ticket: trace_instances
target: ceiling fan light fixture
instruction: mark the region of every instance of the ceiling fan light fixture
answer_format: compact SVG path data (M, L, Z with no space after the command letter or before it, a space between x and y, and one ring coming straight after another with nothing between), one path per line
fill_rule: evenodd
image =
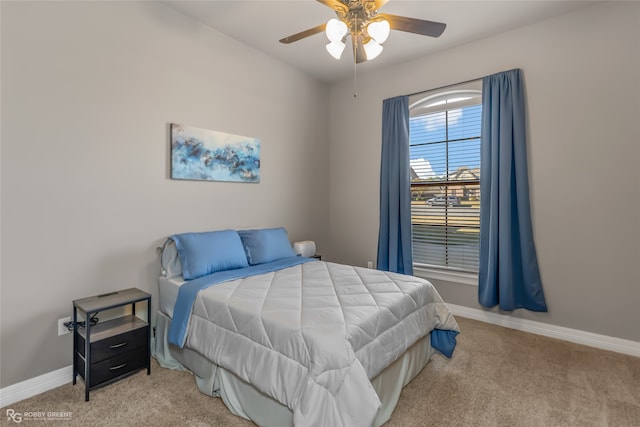
M347 34L348 30L346 23L335 18L328 20L326 26L325 31L328 38L331 42L341 42L342 38Z
M371 23L367 26L367 32L369 36L373 39L379 44L381 44L385 42L389 36L390 32L390 26L389 22L383 19L379 21L375 21Z
M365 51L367 60L372 60L379 56L383 49L383 46L382 46L372 38L369 42L365 43L363 47Z
M444 23L403 16L382 13L378 10L390 0L314 0L332 9L336 17L316 26L280 39L280 43L289 44L323 32L324 32L329 41L325 48L335 59L339 59L345 49L348 37L353 48L354 70L354 77L357 64L374 59L382 53L384 44L389 37L391 29L431 37L439 37L444 31L446 27Z
M344 50L346 45L340 40L337 41L333 41L325 46L330 55L336 59L337 60L341 59L341 55Z

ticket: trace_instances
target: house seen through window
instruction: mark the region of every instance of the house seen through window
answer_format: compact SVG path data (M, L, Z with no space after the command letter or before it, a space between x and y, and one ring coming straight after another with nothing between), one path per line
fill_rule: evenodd
M480 141L482 106L481 102L481 80L410 96L410 147L413 266L478 273L480 215Z

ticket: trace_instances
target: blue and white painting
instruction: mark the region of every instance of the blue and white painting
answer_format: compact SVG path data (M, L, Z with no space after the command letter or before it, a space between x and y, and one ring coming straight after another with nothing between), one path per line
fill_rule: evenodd
M171 178L176 179L224 181L256 183L260 182L260 143L258 139L177 124L171 124Z

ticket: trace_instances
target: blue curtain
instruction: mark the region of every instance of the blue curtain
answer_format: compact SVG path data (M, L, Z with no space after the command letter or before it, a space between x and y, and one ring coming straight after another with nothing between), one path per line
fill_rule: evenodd
M538 265L531 223L526 149L525 106L523 86L520 69L516 69L488 76L483 78L481 157L481 213L480 236L479 302L486 307L498 306L503 310L511 311L520 307L535 311L547 311Z
M382 131L381 174L380 183L380 223L378 245L377 269L407 274L412 274L411 221L409 138L409 118L408 95L383 100Z

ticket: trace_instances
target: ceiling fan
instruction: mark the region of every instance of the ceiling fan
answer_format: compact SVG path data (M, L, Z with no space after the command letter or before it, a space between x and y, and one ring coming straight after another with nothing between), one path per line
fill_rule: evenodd
M328 22L284 38L278 41L285 44L289 44L324 31L331 42L326 45L327 50L334 58L339 59L346 45L345 42L347 35L351 36L355 62L359 63L376 58L383 50L382 44L387 38L391 29L434 37L439 37L446 28L446 24L442 23L395 15L380 13L379 9L390 0L315 0L335 10L337 17L328 21Z

